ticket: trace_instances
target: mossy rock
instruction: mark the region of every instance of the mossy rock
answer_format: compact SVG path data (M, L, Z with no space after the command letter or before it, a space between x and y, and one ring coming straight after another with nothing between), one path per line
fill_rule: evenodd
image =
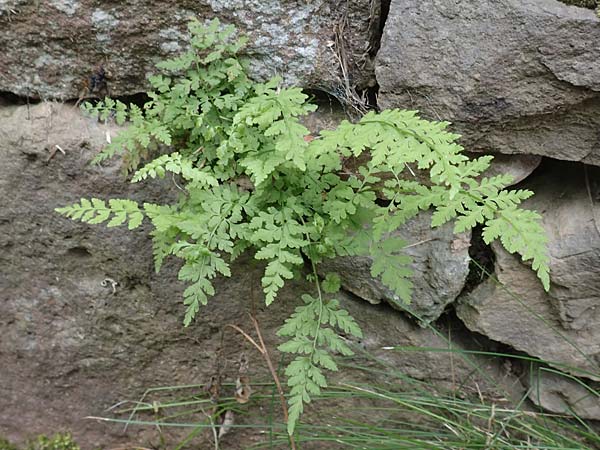
M19 448L12 444L12 443L5 439L0 437L0 450L19 450Z
M597 7L598 5L598 0L559 0L563 3L570 5L586 8L593 9Z
M0 450L81 450L79 446L72 440L72 436L68 433L58 433L50 437L42 435L32 441L30 441L25 449L23 449L13 444L4 438L0 438Z
M81 450L79 446L72 440L72 436L69 434L58 433L50 438L43 436L38 437L37 440L28 446L27 450Z

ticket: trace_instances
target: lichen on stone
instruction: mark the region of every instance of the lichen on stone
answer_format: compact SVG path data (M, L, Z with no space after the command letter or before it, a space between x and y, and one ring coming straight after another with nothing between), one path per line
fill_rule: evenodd
M77 11L80 6L79 2L72 0L51 0L50 4L55 8L60 11L69 16L73 16Z
M7 440L0 437L0 450L81 450L79 446L74 442L70 433L57 433L50 437L43 435L38 436L35 440L31 440L26 444L26 448L21 448L13 444Z

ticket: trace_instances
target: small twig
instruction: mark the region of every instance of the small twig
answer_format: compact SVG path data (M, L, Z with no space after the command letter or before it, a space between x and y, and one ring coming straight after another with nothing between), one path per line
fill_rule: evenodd
M237 325L231 324L226 325L228 326L239 332L241 334L253 345L255 346L260 353L264 355L264 350L257 344L255 340L239 327Z
M261 353L269 369L271 375L275 383L280 399L285 423L288 424L289 417L285 395L280 381L267 349L267 347L262 336L258 322L254 315L249 313L249 316L254 326L260 345L250 336L246 332L236 325L232 324L226 325L237 331ZM293 436L289 436L291 449L296 450L295 442Z
M122 400L124 401L120 401L113 405L107 408L105 411L110 411L119 407L123 405L124 404L130 403L130 401L128 400ZM131 402L134 403L136 402Z
M172 180L177 189L178 189L183 192L187 195L188 193L185 189L178 184L175 178L175 174L173 172L172 176Z
M275 368L270 357L262 336L258 322L254 316L249 315L253 323L258 337L261 345L264 350L263 357L264 357L270 371L273 379L277 387L281 402L283 411L284 419L287 424L288 420L288 413L285 395ZM292 439L292 446L294 449L293 441Z
M480 388L478 383L476 382L475 381L475 385L477 392L478 396L482 404L485 404L485 399L484 401L483 395Z
M405 249L415 247L422 244L432 241L437 240L437 238L428 238L430 239L426 239L403 247Z
M55 145L50 151L49 158L48 156L47 162L48 162L52 159L53 159L57 152L61 152L63 155L67 155L66 154L65 150L60 147L59 145Z

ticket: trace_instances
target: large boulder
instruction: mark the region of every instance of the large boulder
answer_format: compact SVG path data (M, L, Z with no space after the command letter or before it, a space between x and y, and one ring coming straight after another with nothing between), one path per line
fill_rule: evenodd
M598 134L600 121L600 20L592 10L566 5L555 0L468 0L459 2L438 0L392 0L376 63L376 76L380 86L379 105L384 108L399 107L420 109L427 117L449 120L464 137L466 146L470 150L533 154L600 165L600 148Z
M132 442L141 447L150 447L158 432L152 427L129 427L125 434L122 426L89 420L85 417L111 415L105 410L123 400L137 400L148 387L197 384L196 396L205 395L201 386L208 383L220 364L226 382L234 382L240 353L249 354L251 380L269 381L269 375L258 353L226 324L236 324L251 332L247 314L253 303L269 349L278 360L276 330L299 302L299 294L314 289L302 281L284 288L276 303L265 309L259 294L262 267L243 257L233 269L233 278L216 280L217 295L199 313L198 321L185 330L182 326L184 308L181 301L184 284L177 281L177 264L170 261L159 275L154 273L147 228L134 231L76 223L56 214L53 208L77 201L81 197L130 197L138 200L167 201L177 189L170 180L133 186L122 177L118 160L91 167L88 162L115 129L82 117L76 108L56 103L41 103L33 106L0 106L0 197L3 203L0 212L0 385L0 430L5 438L18 441L39 433L49 434L62 429L71 429L84 448L110 447ZM364 338L360 344L368 357L358 355L334 380L359 383L383 383L387 376L351 369L357 365L369 366L374 356L410 377L448 388L496 391L496 383L490 382L489 373L512 385L515 377L499 373L499 363L479 358L464 359L457 350L474 345L466 330L454 327L438 334L429 329L422 329L385 305L374 306L342 293L338 297L363 328ZM242 428L232 431L222 443L224 449L243 449L248 442L264 439L259 430ZM254 418L265 414L256 407L249 414L236 416L237 424L257 423ZM415 347L448 351L415 351ZM206 441L197 443L200 448L209 448ZM173 437L163 428L167 442ZM325 406L336 408L333 400ZM320 406L310 406L308 414Z
M546 171L523 185L537 193L525 206L539 211L543 216L543 223L549 238L551 289L547 294L530 268L495 244L491 245L496 255L495 276L499 283L490 278L464 297L457 308L458 315L470 329L544 360L566 372L600 380L600 169L576 164L546 164Z
M37 1L9 0L0 3L0 40L3 44L0 60L0 90L32 98L55 99L76 99L83 95L104 95L104 92L89 92L85 85L103 66L111 95L123 95L146 91L146 76L155 71L154 63L182 52L187 45L186 25L190 16L205 20L217 17L225 24L233 24L250 38L247 54L250 58L252 75L260 80L280 74L287 83L323 90L344 96L345 87L340 60L344 64L350 86L358 85L364 88L375 83L369 54L379 33L379 2L355 0L339 5L337 1L313 2L299 2L288 0L238 0L234 1L206 0L195 2L181 0L165 2L161 0L117 2L66 0Z

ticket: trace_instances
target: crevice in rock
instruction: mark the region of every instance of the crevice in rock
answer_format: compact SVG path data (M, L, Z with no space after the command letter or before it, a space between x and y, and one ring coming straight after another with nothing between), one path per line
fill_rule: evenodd
M76 247L69 248L67 251L67 256L70 257L77 259L82 259L91 257L92 255L88 249L82 246L74 246Z
M41 99L38 97L23 96L7 91L0 91L0 106L15 106L34 105L45 101L58 102L71 105L80 104L83 102L88 102L94 105L96 104L104 98L92 96L80 98L73 98L65 100L53 99ZM120 101L128 105L133 104L141 108L147 103L150 99L145 92L138 92L132 94L120 96L111 96L112 99Z
M379 110L377 100L379 89L375 73L374 62L381 45L381 41L385 24L389 13L391 0L371 0L370 4L367 47L362 55L351 54L346 42L350 39L346 34L344 19L340 19L340 23L334 28L334 50L336 54L339 66L339 83L330 89L329 93L338 99L344 108L348 117L353 121L357 121L367 112L371 110ZM354 72L363 74L358 77L352 76Z
M379 2L379 4L371 9L377 12L377 17L372 18L369 52L369 56L374 59L378 52L381 46L381 41L385 25L389 14L390 8L391 0L373 0L373 4Z
M16 106L31 105L39 103L42 101L38 98L18 95L12 92L6 91L0 91L0 106Z
M308 97L308 101L318 107L317 111L301 117L300 120L303 125L307 127L313 136L317 135L321 130L332 130L336 128L342 120L348 118L345 107L336 96L324 90L314 89L306 89L303 91Z
M471 244L469 248L469 255L471 259L469 266L469 272L466 279L464 287L459 297L472 291L477 286L485 281L494 271L495 259L495 255L491 247L484 242L482 235L483 226L477 226L472 231Z
M575 6L590 9L595 9L598 5L598 1L596 0L557 0L560 2L571 6Z
M379 111L378 101L379 85L375 84L376 85L363 89L365 90L359 90L358 93L363 100L365 106L367 110L372 110Z
M131 94L120 96L110 96L114 100L119 101L127 105L132 104L136 105L140 108L143 108L144 104L148 102L151 98L144 92L139 92ZM95 105L104 98L96 97L87 97L82 99L71 99L65 102L71 104L87 102L92 103L90 104Z
M379 87L375 73L375 59L381 47L383 34L390 10L391 0L373 0L374 4L378 2L377 8L371 8L377 10L377 17L372 21L371 30L370 43L368 52L368 56L373 74L374 84L364 89L358 94L365 100L365 106L370 110L379 111L378 99Z
M526 375L531 364L545 365L544 361L525 352L516 349L508 344L493 339L476 331L470 330L462 321L454 309L448 309L436 322L436 327L447 332L451 332L454 340L461 342L467 351L474 351L483 356L487 356L501 362L502 368L506 376L511 375L520 378Z
M309 98L310 102L319 106L319 111L321 111L321 108L326 108L332 111L339 112L343 110L343 106L337 97L328 92L324 90L316 89L304 89L303 91Z

